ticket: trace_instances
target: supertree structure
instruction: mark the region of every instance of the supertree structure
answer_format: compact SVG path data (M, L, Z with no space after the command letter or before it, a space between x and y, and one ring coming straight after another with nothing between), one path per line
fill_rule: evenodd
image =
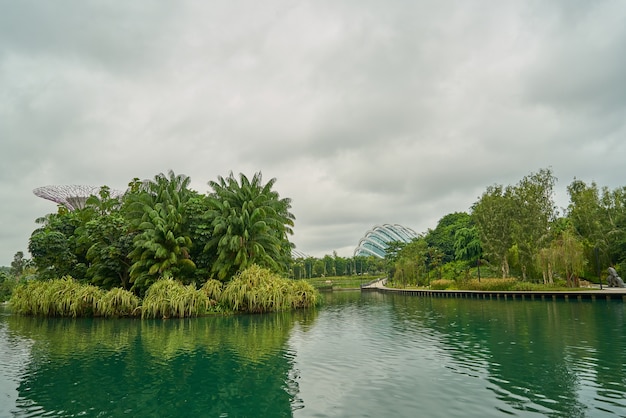
M37 188L32 191L37 196L64 206L71 211L84 208L87 199L92 195L98 196L101 187L82 185L50 185ZM119 198L125 193L118 190L110 189L110 196L114 198Z

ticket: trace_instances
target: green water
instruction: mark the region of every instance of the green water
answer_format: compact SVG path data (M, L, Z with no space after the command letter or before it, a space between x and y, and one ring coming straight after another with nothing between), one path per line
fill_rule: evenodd
M16 316L0 307L0 417L381 417L515 417L626 417L626 330L624 302L506 301L431 298L352 292L326 294L324 306L314 311L258 316L217 317L159 321L87 319L47 319Z

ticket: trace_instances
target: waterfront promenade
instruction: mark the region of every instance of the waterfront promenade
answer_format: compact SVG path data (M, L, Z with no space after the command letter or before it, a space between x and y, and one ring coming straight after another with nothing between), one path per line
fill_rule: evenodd
M626 301L626 288L622 288L594 287L587 290L557 291L483 291L461 290L442 290L420 289L399 289L386 287L386 283L387 279L383 278L361 286L361 291L376 291L386 293L391 293L429 297L458 298L484 299L495 300L576 300L580 301L585 300L613 300Z

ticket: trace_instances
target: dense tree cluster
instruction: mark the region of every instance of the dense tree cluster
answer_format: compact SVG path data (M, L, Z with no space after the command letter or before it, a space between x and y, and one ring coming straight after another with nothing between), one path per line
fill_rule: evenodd
M289 241L294 220L289 199L281 198L273 188L275 179L263 184L261 173L257 173L250 179L241 173L237 179L233 174L209 183L213 191L205 195L189 188L190 178L170 171L167 175L160 173L151 180L142 182L134 178L122 199L112 198L108 187L102 187L98 196L91 196L83 209L70 211L59 205L58 212L37 220L41 226L32 233L29 244L32 260L41 278L57 278L66 276L107 289L118 287L132 290L141 295L160 278L174 278L185 284L194 283L200 285L212 277L227 281L236 273L254 264L285 274L289 267L292 245Z
M387 255L391 277L401 285L414 284L425 285L433 278L459 279L471 275L480 277L480 272L503 277L517 277L522 280L551 284L560 279L568 286L577 286L581 278L597 282L605 273L607 267L613 265L622 271L626 271L626 186L611 191L607 188L599 189L595 182L589 185L576 179L567 187L571 202L560 216L554 202L553 190L557 180L549 169L543 169L522 178L515 186L494 185L489 187L472 206L470 213L454 213L443 216L434 230L430 230L409 244L397 243L397 247Z
M341 257L335 252L322 258L292 258L289 237L293 232L294 220L289 199L283 198L273 189L276 179L263 183L261 174L221 177L209 183L212 192L201 194L189 188L190 178L172 173L159 174L149 181L134 179L122 199L113 198L107 186L101 188L98 196L90 196L84 209L70 211L59 205L58 212L36 220L41 226L32 233L29 245L32 260L25 259L23 253L17 253L10 270L3 273L2 280L36 274L43 279L70 276L106 289L118 287L132 290L141 295L158 279L172 277L184 283L201 285L211 278L225 281L253 264L295 279L333 276L386 274L399 285L427 285L434 279L455 279L485 276L515 277L526 281L551 284L558 280L569 286L577 286L581 278L596 282L610 265L626 272L626 186L613 190L575 179L567 188L571 200L562 215L557 211L553 194L556 179L549 168L524 176L516 185L493 185L488 187L467 213L457 212L443 216L435 228L428 230L410 243L390 242L385 260L370 256Z

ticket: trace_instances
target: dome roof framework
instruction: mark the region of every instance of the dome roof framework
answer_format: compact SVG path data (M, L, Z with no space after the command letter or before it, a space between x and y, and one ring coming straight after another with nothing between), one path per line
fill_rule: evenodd
M354 256L374 256L380 258L384 258L386 254L386 250L391 242L397 241L407 243L418 237L417 233L411 229L398 224L385 224L381 225L377 225L367 232L363 238L359 242L357 247L354 252Z

